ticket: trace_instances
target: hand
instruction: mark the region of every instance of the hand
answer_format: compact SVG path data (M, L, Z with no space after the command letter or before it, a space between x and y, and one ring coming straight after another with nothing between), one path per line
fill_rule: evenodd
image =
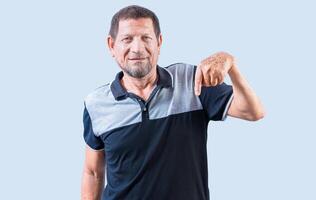
M233 56L225 52L218 52L203 60L201 62L197 67L195 75L195 84L194 88L195 92L195 95L200 95L202 85L203 86L215 86L220 84L224 82L224 79L226 75L229 71L233 65L235 61Z

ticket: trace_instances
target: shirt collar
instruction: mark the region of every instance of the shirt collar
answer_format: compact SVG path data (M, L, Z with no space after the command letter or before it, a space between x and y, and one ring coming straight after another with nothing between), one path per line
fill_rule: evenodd
M128 92L124 89L120 81L121 80L123 76L123 72L121 71L117 73L115 78L110 87L111 89L111 91L116 100L120 100L124 99L128 96ZM166 69L157 65L157 76L158 74L157 86L166 87L172 87L173 85L173 79L171 73Z

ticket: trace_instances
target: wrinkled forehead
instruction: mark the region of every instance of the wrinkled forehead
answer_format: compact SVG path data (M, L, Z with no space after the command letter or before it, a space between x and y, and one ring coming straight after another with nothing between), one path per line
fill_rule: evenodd
M141 18L137 19L123 19L119 21L118 32L118 36L123 35L131 35L140 34L144 35L145 34L150 35L155 34L154 29L153 23L151 19L149 18Z

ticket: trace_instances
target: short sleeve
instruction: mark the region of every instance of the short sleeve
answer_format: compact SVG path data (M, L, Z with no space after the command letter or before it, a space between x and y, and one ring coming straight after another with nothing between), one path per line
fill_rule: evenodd
M87 145L91 148L95 150L100 150L104 149L104 144L100 137L96 136L93 130L92 125L91 119L88 111L86 107L87 106L84 106L83 118L84 132L83 130L84 134L83 132L84 139Z
M227 85L226 83L222 83L222 84L215 86L211 87L213 86L208 87L202 86L201 91L201 93L199 97L202 104L203 108L206 112L209 119L209 120L216 121L223 121L226 119L228 110L233 98L233 89L231 85Z

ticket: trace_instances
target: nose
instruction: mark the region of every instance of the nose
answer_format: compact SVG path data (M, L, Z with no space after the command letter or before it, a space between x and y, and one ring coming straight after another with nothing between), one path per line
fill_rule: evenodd
M137 53L143 52L145 47L143 41L139 38L135 38L131 43L130 49L132 51L130 52Z

